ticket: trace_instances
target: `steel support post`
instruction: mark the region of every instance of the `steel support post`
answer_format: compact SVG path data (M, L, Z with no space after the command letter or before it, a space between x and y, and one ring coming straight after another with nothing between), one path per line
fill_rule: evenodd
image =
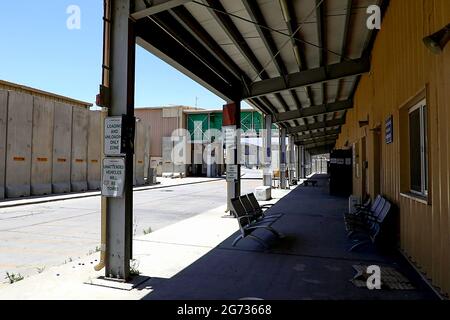
M134 23L130 18L130 0L111 0L111 17L110 48L109 52L110 62L110 105L109 116L119 116L126 115L133 118L134 112L134 92L135 70L135 44ZM123 198L107 198L107 227L106 256L105 276L126 281L130 275L130 259L132 259L132 216L133 194L133 151L128 149L125 158L125 181ZM126 126L122 132L127 130Z
M305 150L303 146L300 147L301 159L301 178L304 179L306 178L306 155Z
M271 187L272 185L272 168L271 164L272 142L272 116L267 114L264 118L264 124L263 145L263 185Z
M286 129L281 127L280 132L280 141L279 145L280 151L279 153L280 157L280 162L279 160L280 166L280 188L282 189L286 189L287 185L286 172L286 143Z
M293 135L290 135L289 138L289 179L290 179L288 183L291 183L292 180L296 178L295 173L295 150L294 139L295 139Z
M301 147L299 146L295 146L295 151L296 157L295 162L296 176L297 180L300 180L302 178L301 171Z
M236 216L232 209L231 202L230 200L237 197L241 195L241 144L240 142L241 138L240 134L241 122L241 106L240 101L233 101L228 103L227 107L228 105L230 112L227 114L232 117L227 125L228 129L231 127L235 127L234 143L230 143L230 141L226 141L227 158L226 160L227 182L227 212L231 213L229 215ZM234 167L236 176L235 179L229 179L232 169Z

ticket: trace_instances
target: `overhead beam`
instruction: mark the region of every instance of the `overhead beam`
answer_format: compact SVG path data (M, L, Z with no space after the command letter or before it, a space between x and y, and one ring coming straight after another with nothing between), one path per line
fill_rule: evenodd
M274 117L278 112L274 105L271 102L267 97L264 96L259 98L260 102L266 106L271 112L270 114ZM284 128L288 128L288 125L285 123L281 123L280 122L279 127Z
M328 135L330 136L326 136L314 138L303 141L296 141L295 143L298 145L306 145L314 143L319 143L323 142L336 141L338 136L336 135Z
M271 107L267 105L260 101L260 99L256 98L255 99L251 99L247 100L247 103L251 105L255 108L262 112L263 114L268 115L273 115L274 113L274 111L270 109Z
M328 145L330 146L319 147L311 148L307 150L311 155L317 155L330 153L334 146L335 145Z
M176 40L151 18L140 20L136 23L136 28L137 44L155 55L173 67L225 100L235 100L240 97L242 88L232 87L229 83L219 76L189 51L180 43Z
M238 29L232 20L229 15L225 14L226 10L220 2L215 0L205 0L209 7L209 11L213 17L223 30L228 36L239 51L248 62L253 69L256 73L260 73L263 69L263 68L253 51L249 46L243 36ZM261 79L268 78L267 74L264 70L261 74Z
M362 58L358 59L346 61L340 63L334 64L290 74L285 77L279 77L266 80L257 81L250 85L249 95L244 98L251 98L269 94L277 93L284 91L317 84L330 81L363 74L370 71L370 60L366 58Z
M292 1L279 0L283 16L289 33L293 50L294 55L296 60L299 72L306 70L305 59L303 53L304 52L303 43L299 41L301 36L299 31L295 32L298 27L298 23L297 18L295 11L293 7ZM304 87L305 93L308 99L308 102L311 106L312 102L311 97L312 96L310 87ZM301 104L298 104L298 107L301 107ZM296 94L294 90L295 96Z
M304 147L306 150L319 147L323 147L327 146L334 147L334 146L336 142L335 140L332 140L323 142L317 143L315 143L304 145Z
M346 100L344 101L340 101L333 103L325 104L318 106L314 106L297 110L289 111L277 114L274 122L277 123L291 120L304 118L314 116L318 116L349 109L353 106L353 100Z
M215 56L211 55L209 50L208 50L168 12L162 12L152 16L150 19L154 19L160 26L182 45L193 55L206 66L228 83L235 87L240 87L242 86L240 78L238 77L222 64Z
M253 0L243 0L243 3L246 10L250 17L256 24L255 26L259 35L271 57L280 77L288 74L286 67L280 55L276 55L278 50L274 40L270 32L267 28L263 28L262 26L267 27L266 21L260 9L258 4ZM285 111L289 110L288 106L281 95L277 94L275 96ZM295 100L295 97L292 98Z
M267 97L259 97L261 98L248 99L247 102L252 105L263 113L267 115L271 115L273 118L277 113L276 109ZM279 127L288 128L288 127L285 123L281 123L280 122Z
M215 40L201 25L184 6L178 6L168 11L184 28L190 32L192 36L208 50L210 54L223 64L227 69L237 77L242 79L243 84L247 84L251 82L251 80L230 57ZM266 97L262 98L248 99L248 102L265 114L272 115L277 113L276 109Z
M328 129L332 129L333 127L340 126L344 124L345 124L345 117L336 120L320 122L315 123L302 126L292 127L294 128L289 128L288 133L289 134L293 134L314 130L323 129L327 130Z
M131 13L131 17L136 20L142 19L149 16L165 11L184 4L189 2L192 0L154 0L150 1L146 0L133 0L134 8L133 12Z
M331 130L320 132L298 136L297 137L295 141L298 142L306 141L306 140L323 137L326 136L332 136L337 135L341 132L340 129L336 129L338 130Z
M316 21L318 38L319 56L319 65L322 66L326 65L326 59L327 57L326 52L326 48L324 39L326 39L323 15L324 8L324 4L322 0L316 0ZM322 99L322 103L326 103L327 99L327 92L324 83L320 84Z
M261 39L270 55L273 60L273 62L278 71L279 75L282 76L288 73L280 54L276 55L278 50L270 31L266 28L262 28L262 26L267 27L266 21L261 11L257 2L253 0L242 0L244 6L252 21L256 23L255 27Z
M353 0L347 0L347 5L346 9L345 20L344 29L342 35L341 48L341 52L340 50L341 55L339 58L340 60L338 61L343 62L345 57L346 57L347 51L348 33L349 35L350 26L352 15L353 4ZM343 83L342 79L338 81L338 83L336 95L336 99L340 96L343 89ZM353 91L350 95L351 98L353 95Z
M245 83L249 83L252 81L247 76L222 48L217 42L202 26L183 5L169 10L169 11L185 29L189 31L216 59L221 61L235 76L243 79Z
M247 61L256 74L259 74L259 77L264 80L269 78L268 74L264 69L262 65L246 41L244 37L236 26L230 16L224 13L226 11L220 1L214 0L205 0L209 7L209 10L211 14L216 21L221 27L231 40L238 50ZM286 112L288 109L288 107L280 93L274 93L275 97ZM251 97L246 97L245 99Z

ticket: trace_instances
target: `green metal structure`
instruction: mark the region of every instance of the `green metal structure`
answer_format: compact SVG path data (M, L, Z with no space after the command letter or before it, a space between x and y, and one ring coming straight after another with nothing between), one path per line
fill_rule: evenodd
M205 112L188 113L186 117L187 125L186 127L190 134L191 141L210 141L209 137L205 137L205 133L210 129L222 130L222 123L223 115L222 111L209 111L205 110ZM241 128L244 133L255 131L259 135L264 123L262 114L256 111L246 110L241 111ZM272 129L277 129L277 125L273 124Z

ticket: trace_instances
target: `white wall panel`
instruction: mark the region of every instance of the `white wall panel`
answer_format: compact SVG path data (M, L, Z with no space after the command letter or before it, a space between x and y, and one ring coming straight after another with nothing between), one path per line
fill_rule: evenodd
M31 189L31 195L37 195L52 194L52 162L54 109L54 103L50 100L39 97L34 97L33 116L32 150Z
M8 91L4 90L0 90L0 200L5 198L5 181L6 159L6 147L7 125L7 113L8 95Z
M53 193L65 193L71 191L70 181L71 177L71 155L72 133L72 106L64 103L55 103L54 114L54 124L53 147L53 160L52 181Z
M9 92L8 101L8 117L7 140L6 180L6 196L10 198L26 196L30 195L31 158L32 130L33 98L31 95L17 92Z
M88 190L87 181L87 154L89 115L89 110L79 107L73 107L72 130L72 143L71 166L71 185L72 191L79 192Z
M101 176L101 169L102 145L101 141L102 137L102 112L98 111L90 111L89 114L88 146L88 173L87 171L88 188L91 190L96 190L100 188Z

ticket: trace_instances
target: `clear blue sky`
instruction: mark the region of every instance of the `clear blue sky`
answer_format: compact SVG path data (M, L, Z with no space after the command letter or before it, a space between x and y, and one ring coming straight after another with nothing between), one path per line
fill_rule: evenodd
M32 0L12 1L0 0L0 79L29 86L89 102L94 102L101 79L102 47L102 30L103 0ZM156 106L173 104L194 105L198 96L198 107L212 109L222 108L224 101L138 46L136 66L136 106ZM78 5L81 10L81 30L69 30L65 24L70 15L65 12L69 5Z

